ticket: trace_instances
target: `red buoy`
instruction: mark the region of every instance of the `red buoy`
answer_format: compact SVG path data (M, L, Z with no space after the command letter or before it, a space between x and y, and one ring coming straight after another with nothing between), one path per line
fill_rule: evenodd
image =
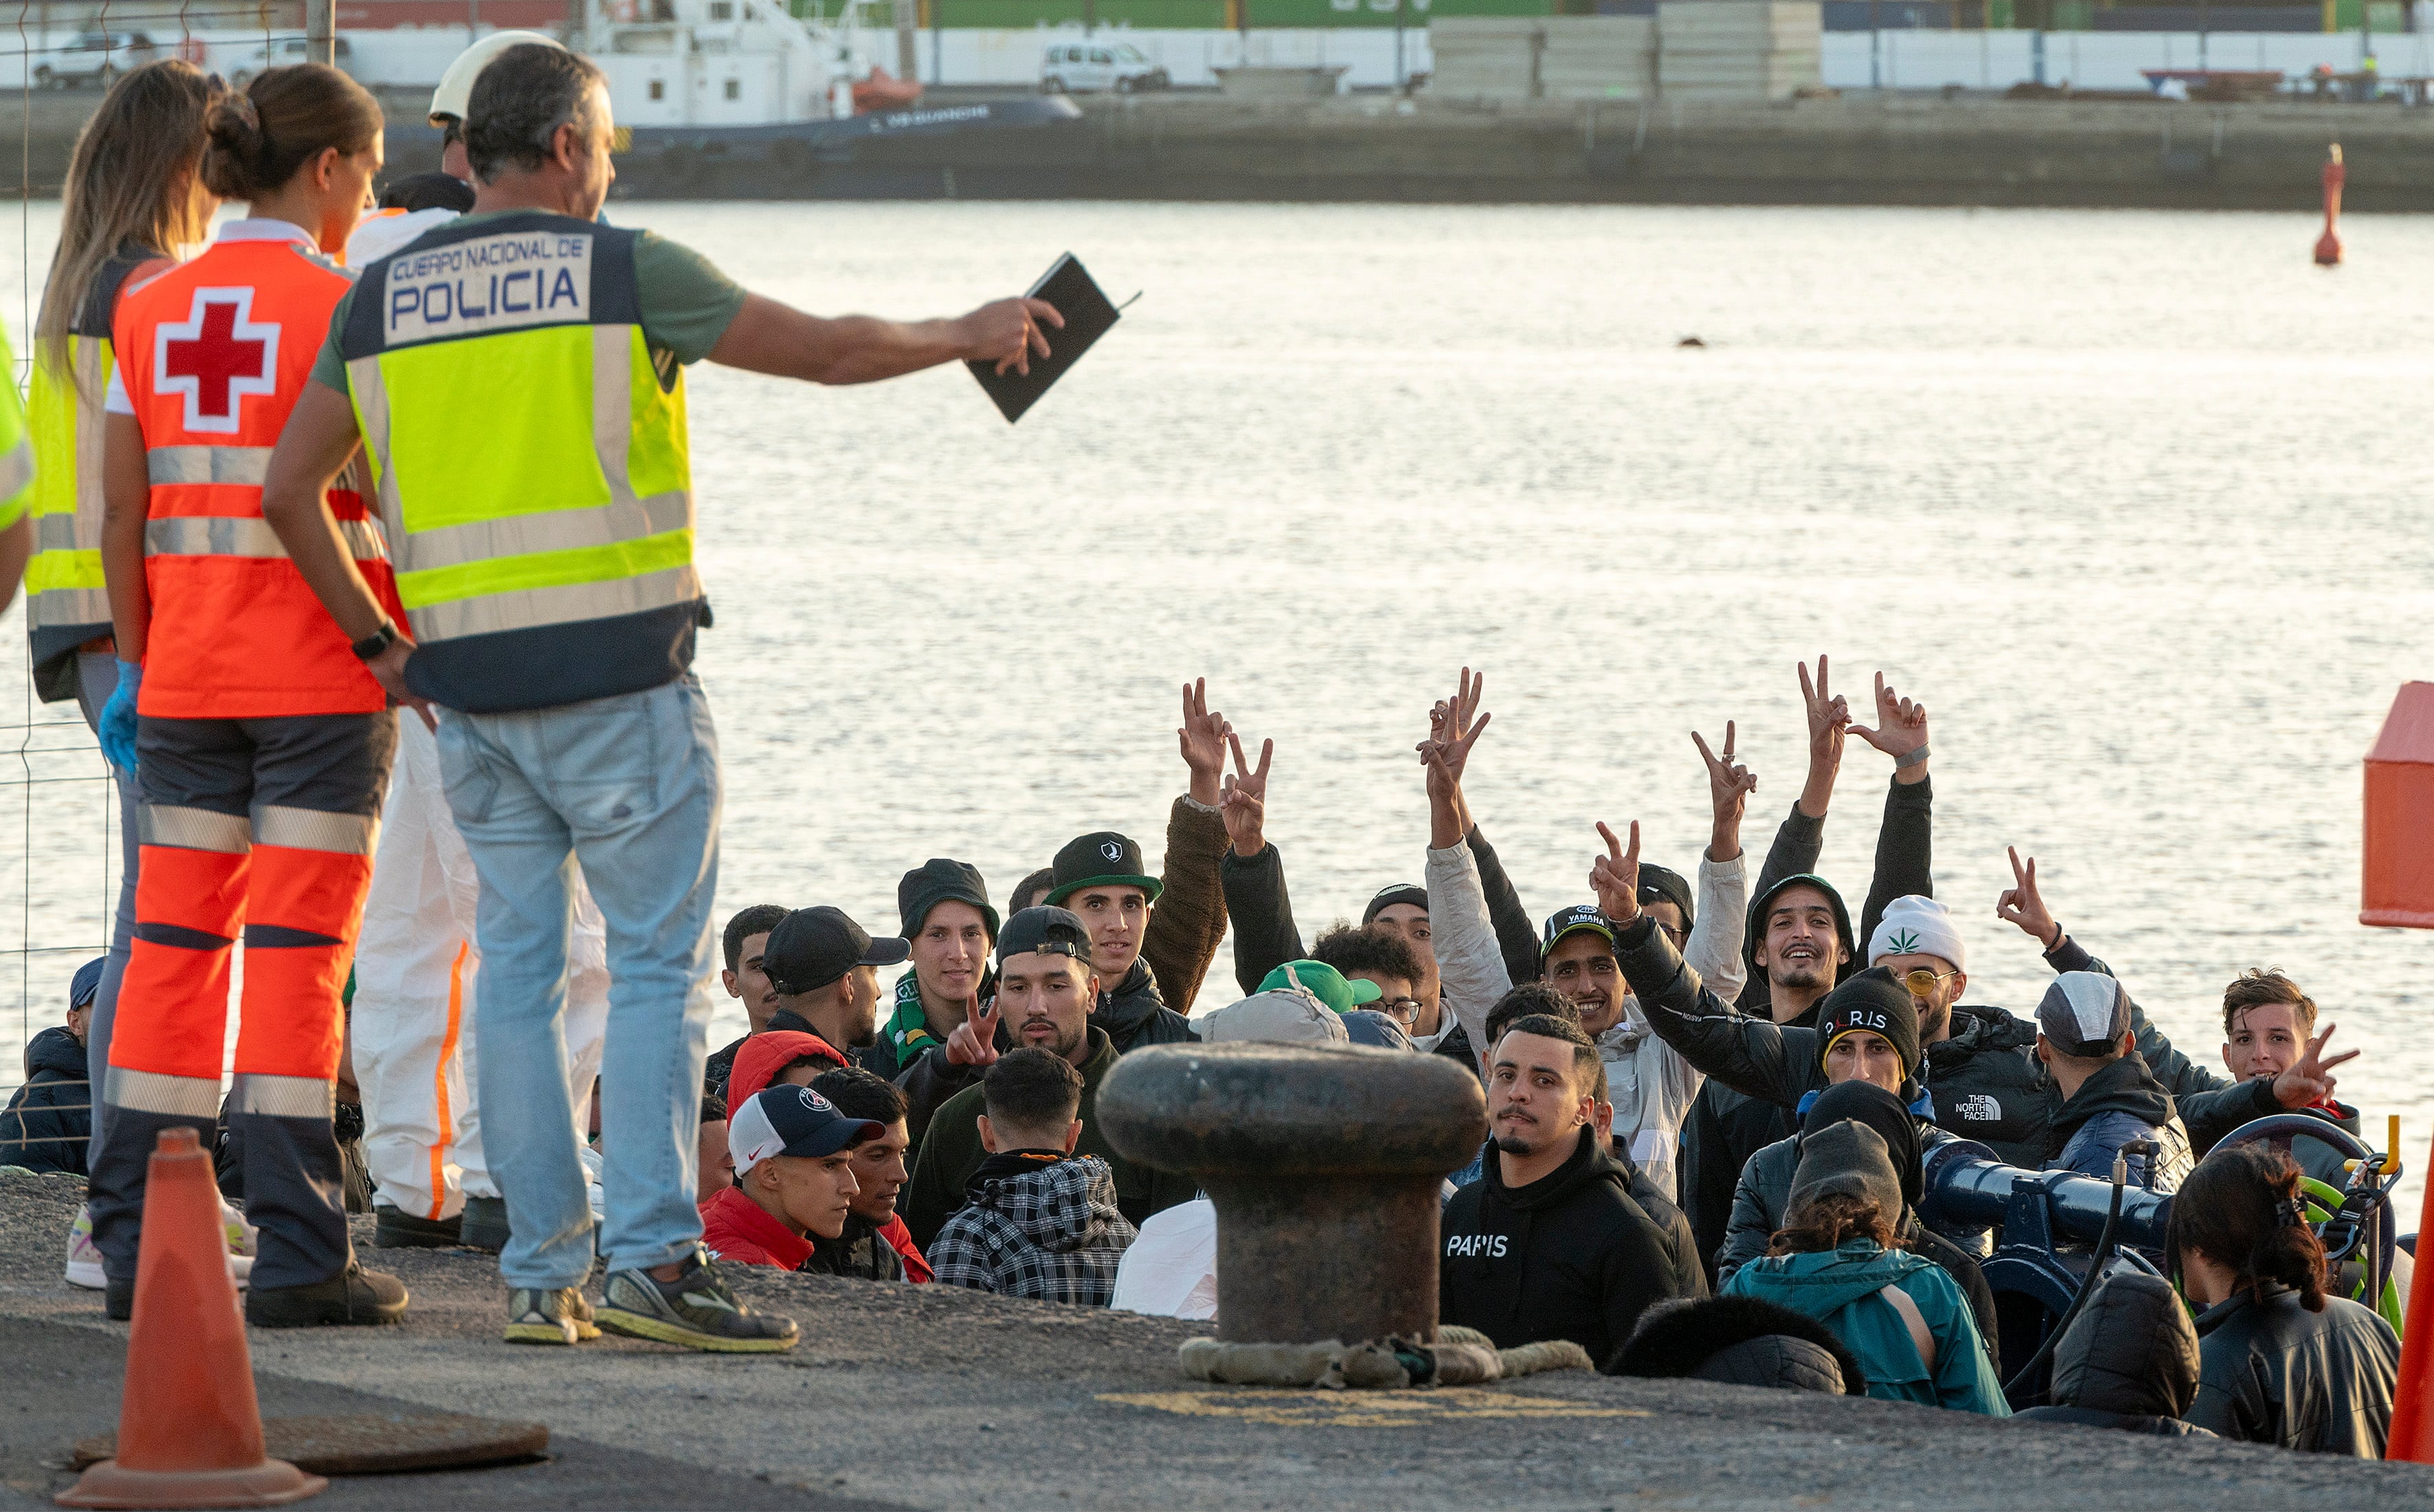
M2314 248L2314 262L2321 266L2330 267L2340 265L2342 259L2342 247L2337 229L2345 173L2340 146L2333 143L2322 176L2324 203L2324 229Z

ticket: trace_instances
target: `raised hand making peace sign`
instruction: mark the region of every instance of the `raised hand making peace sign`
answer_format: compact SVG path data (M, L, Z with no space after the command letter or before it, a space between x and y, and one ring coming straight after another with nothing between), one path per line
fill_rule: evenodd
M1928 750L1928 713L1924 705L1899 696L1879 671L1875 677L1876 727L1852 726L1850 732L1895 760L1896 781L1911 784L1924 779Z
M1264 850L1264 799L1273 750L1273 740L1263 740L1260 763L1255 771L1248 765L1241 739L1229 730L1226 734L1237 773L1225 778L1219 804L1221 816L1236 855L1247 860L1259 856Z
M975 999L963 1022L951 1031L945 1046L947 1059L951 1063L985 1068L995 1063L1001 1057L996 1041L1001 1014L994 995L984 1004Z
M1640 832L1637 820L1630 823L1628 850L1603 820L1596 826L1607 848L1607 854L1593 861L1590 881L1602 913L1618 926L1637 920L1640 911L1637 896L1640 857Z
M1706 765L1710 781L1713 826L1707 859L1720 863L1728 862L1740 853L1739 833L1748 796L1757 789L1757 779L1745 765L1738 765L1735 758L1736 724L1728 720L1722 757L1717 756L1698 731L1692 731L1693 739Z

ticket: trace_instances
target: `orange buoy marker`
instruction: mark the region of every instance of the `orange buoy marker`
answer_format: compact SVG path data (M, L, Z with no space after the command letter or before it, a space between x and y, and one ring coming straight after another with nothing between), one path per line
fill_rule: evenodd
M63 1506L99 1508L269 1507L300 1501L327 1489L328 1482L266 1454L244 1326L228 1268L219 1198L212 1163L192 1128L163 1130L149 1160L135 1297L115 1457L89 1467L76 1486L55 1498Z
M2342 260L2342 247L2337 229L2345 175L2340 146L2333 143L2322 176L2325 215L2324 230L2314 247L2314 261L2318 266L2328 267L2339 266Z
M2434 682L2409 681L2401 687L2365 760L2360 923L2371 927L2434 928Z

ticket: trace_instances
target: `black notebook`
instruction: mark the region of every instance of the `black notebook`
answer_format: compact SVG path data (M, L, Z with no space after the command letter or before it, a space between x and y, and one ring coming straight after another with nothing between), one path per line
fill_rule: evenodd
M1052 350L1047 357L1031 356L1028 374L1010 369L1000 374L991 361L968 363L978 381L1010 423L1019 421L1121 317L1075 256L1065 253L1028 292L1028 297L1043 300L1054 307L1066 321L1062 329L1041 327Z

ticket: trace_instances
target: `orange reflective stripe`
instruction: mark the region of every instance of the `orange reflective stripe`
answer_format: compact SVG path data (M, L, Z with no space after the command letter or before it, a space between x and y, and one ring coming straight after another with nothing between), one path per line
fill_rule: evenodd
M450 971L448 1005L442 1043L435 1073L436 1138L431 1152L430 1189L433 1200L427 1216L434 1221L441 1220L444 1204L444 1160L453 1142L453 1117L448 1083L448 1068L456 1058L462 1014L463 974L470 954L470 941L460 942Z

